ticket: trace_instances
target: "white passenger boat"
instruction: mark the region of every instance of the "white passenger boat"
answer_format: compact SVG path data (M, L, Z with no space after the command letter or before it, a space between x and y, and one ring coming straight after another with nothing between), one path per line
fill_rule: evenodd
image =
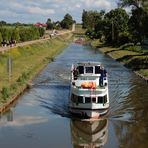
M106 114L108 112L109 104L109 99L108 84L108 80L107 73L102 64L98 62L81 62L74 65L75 64L72 64L71 71L71 86L70 93L69 108L71 113L81 116L85 118L98 118L102 115Z

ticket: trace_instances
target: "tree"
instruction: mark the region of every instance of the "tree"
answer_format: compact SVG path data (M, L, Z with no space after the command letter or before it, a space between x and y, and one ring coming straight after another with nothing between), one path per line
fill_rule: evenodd
M14 40L18 41L16 42L20 41L20 38L19 29L17 27L13 30L11 39Z
M41 27L38 28L38 30L41 38L44 34L45 32L45 29Z
M120 44L120 40L121 34L125 34L123 33L128 32L128 25L129 17L125 10L121 8L117 8L117 9L112 10L105 15L104 20L105 21L104 34L106 38L106 41L112 43L112 42L115 43Z
M137 8L139 8L143 5L146 0L119 0L119 1L118 5L122 7L133 6Z
M47 25L47 29L53 29L53 24L50 18L49 17L46 23Z
M146 0L119 0L119 5L123 7L128 6L133 6L132 11L132 15L130 19L129 25L130 29L130 31L133 37L133 41L136 42L140 42L145 38L143 37L148 37L148 30L147 28L148 24L147 19L148 21L148 1Z
M1 42L3 41L3 39L0 31L0 44L1 46Z
M70 27L71 27L73 23L73 19L71 15L67 13L64 17L64 18L61 22L61 27L66 29L70 29Z
M10 28L5 27L1 27L0 30L3 40L9 41L11 38L12 33L12 29Z
M82 28L86 29L87 27L87 11L83 10L82 17Z
M83 10L82 17L82 27L86 29L94 29L96 24L98 21L99 20L100 20L103 13L100 13L96 11L87 11Z
M145 38L143 37L148 37L148 27L147 29L148 23L148 16L146 12L142 10L144 9L141 8L137 8L139 9L133 9L132 11L132 15L129 21L129 23L130 31L133 37L133 41L136 43L139 42L143 42L141 41Z
M0 21L0 25L5 25L8 24L4 21Z

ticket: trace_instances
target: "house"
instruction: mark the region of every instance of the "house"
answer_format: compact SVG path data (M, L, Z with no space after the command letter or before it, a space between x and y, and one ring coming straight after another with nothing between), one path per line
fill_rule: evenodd
M39 27L47 27L47 24L44 24L39 22L35 24L34 25L34 26Z

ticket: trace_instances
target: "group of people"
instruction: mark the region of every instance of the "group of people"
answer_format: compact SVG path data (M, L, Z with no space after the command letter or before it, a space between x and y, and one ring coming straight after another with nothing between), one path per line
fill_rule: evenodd
M10 46L11 47L16 46L16 40L12 40L8 41L4 40L1 42L2 47L5 47Z

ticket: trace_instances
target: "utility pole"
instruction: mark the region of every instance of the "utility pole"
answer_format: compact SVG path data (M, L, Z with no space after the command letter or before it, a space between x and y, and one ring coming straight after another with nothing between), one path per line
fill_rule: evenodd
M10 48L9 50L8 53L9 51L9 56L7 60L7 70L8 74L9 84L11 82L12 70L12 60L10 56Z

